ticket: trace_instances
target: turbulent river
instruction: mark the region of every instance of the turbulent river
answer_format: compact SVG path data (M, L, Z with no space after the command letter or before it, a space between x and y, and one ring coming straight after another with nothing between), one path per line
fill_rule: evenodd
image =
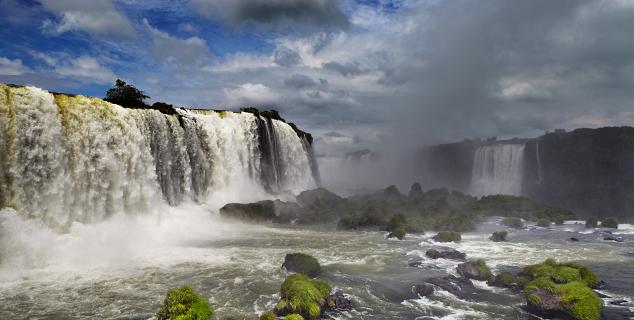
M318 258L325 270L324 278L350 296L355 306L354 310L333 316L342 319L534 319L522 310L523 298L507 290L489 287L483 282L475 282L478 292L474 301L463 301L444 291L438 291L428 298L420 298L411 293L411 287L429 277L453 273L458 262L443 259L432 260L425 257L425 251L431 247L448 246L466 253L468 258L484 258L494 271L540 262L551 256L562 261L580 261L594 269L608 285L604 293L613 297L605 302L627 300L617 311L625 320L634 316L632 301L634 293L634 226L622 224L616 234L626 240L622 243L603 241L593 230L571 223L549 229L535 228L510 232L508 242L494 243L487 239L490 232L500 228L495 219L480 226L478 232L466 233L459 244L437 244L430 239L433 234L407 236L404 241L388 240L384 231L348 232L240 224L223 221L213 212L196 205L184 205L178 208L166 208L170 214L143 217L117 216L97 224L74 224L68 233L58 234L32 220L24 220L10 210L3 210L0 215L2 268L0 272L0 319L147 319L158 309L167 289L189 283L215 306L219 318L255 319L255 315L272 308L279 297L279 287L287 274L280 267L287 252L305 252ZM421 260L421 268L410 267L407 263ZM568 241L573 236L579 238L579 242Z

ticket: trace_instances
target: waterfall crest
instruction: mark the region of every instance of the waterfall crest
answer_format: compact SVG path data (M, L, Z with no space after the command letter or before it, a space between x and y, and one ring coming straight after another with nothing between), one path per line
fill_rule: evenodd
M203 203L215 194L240 194L246 192L297 192L316 186L311 145L297 134L291 126L285 122L246 112L219 112L208 110L176 109L176 114L170 115L151 109L129 109L94 98L81 96L55 95L35 87L11 87L0 83L0 208L11 207L27 217L38 219L54 227L65 228L74 222L90 223L100 221L116 213L134 214L146 212L157 203L176 205L186 201Z
M497 194L520 195L522 190L522 181L524 166L524 144L496 144L479 147L475 153L471 180L470 193L477 196Z

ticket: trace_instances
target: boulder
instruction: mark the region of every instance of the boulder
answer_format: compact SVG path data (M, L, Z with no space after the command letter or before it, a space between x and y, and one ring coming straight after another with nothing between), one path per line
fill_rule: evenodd
M329 310L350 310L353 308L351 300L345 297L342 291L338 290L326 298L326 305Z
M621 237L614 236L610 235L603 237L603 240L610 241L620 242L624 242L624 239Z
M506 236L507 238L508 232L505 230L500 230L492 233L491 237L489 239L495 242L499 242L506 241Z
M579 240L579 239L575 237L572 237L568 239L571 241L576 242L580 241Z
M491 286L516 290L520 290L522 285L519 285L516 276L508 272L504 272L499 274L487 281L487 284Z
M441 231L433 237L432 238L434 241L439 242L459 242L461 239L461 234L457 232L453 231Z
M457 270L458 274L465 278L470 279L485 281L490 279L492 275L490 270L483 259L476 259L478 260L473 260L462 263L457 266Z
M474 293L476 289L472 282L468 279L463 278L459 278L452 275L447 276L430 278L425 282L431 284L451 293L459 298L464 299L470 297Z
M430 249L424 254L428 257L432 259L445 258L443 259L461 260L461 261L465 260L466 254L461 252L454 249L449 248L442 251L441 251L434 249Z
M285 260L282 265L287 271L292 272L303 274L313 278L317 276L321 273L321 268L319 263L317 259L309 255L302 253L290 253L285 256Z
M432 295L434 291L434 285L433 285L429 283L422 283L424 284L414 285L412 288L412 292L417 295L421 297L428 296Z
M313 320L318 318L322 313L326 307L326 298L330 295L331 287L328 283L320 280L310 279L302 274L294 274L287 277L281 286L280 299L273 310L277 316L285 316L291 314L299 314L305 319Z
M330 210L337 209L343 206L347 203L346 199L345 199L330 191L324 188L318 188L314 189L301 192L296 198L297 204L302 207L305 208L321 209Z
M276 216L274 203L270 200L266 200L260 202L241 204L243 203L230 203L220 208L220 215L228 218L235 219L247 222L272 222Z
M390 232L387 237L390 238L396 238L399 240L403 240L406 234L406 232L404 228L402 227L398 227L394 229Z

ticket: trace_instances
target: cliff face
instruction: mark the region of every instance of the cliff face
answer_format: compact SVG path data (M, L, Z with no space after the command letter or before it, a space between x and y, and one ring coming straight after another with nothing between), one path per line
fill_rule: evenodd
M525 143L523 158L521 194L550 205L566 207L572 209L580 216L598 215L600 217L617 217L623 220L634 220L634 127L608 127L596 129L579 129L569 132L550 133L533 139L495 142L469 141L428 147L424 148L421 154L426 187L442 186L470 193L475 151L480 147L486 145L500 145L504 143Z

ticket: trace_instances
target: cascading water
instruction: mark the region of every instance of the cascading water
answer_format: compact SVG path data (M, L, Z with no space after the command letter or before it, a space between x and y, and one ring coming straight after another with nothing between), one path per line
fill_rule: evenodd
M219 194L240 194L244 192L298 192L315 186L311 145L305 141L285 122L245 112L240 113L176 109L176 114L165 114L153 109L128 109L98 99L81 96L55 95L34 87L10 87L0 83L0 208L11 207L24 216L38 219L51 226L64 229L74 222L89 223L96 222L118 213L131 214L149 211L154 204L164 201L174 206L189 200L200 203ZM267 132L267 137L261 137L262 132Z
M524 166L524 144L497 144L479 147L476 151L473 165L470 190L471 194L479 196L497 194L520 195L522 190L522 181Z

